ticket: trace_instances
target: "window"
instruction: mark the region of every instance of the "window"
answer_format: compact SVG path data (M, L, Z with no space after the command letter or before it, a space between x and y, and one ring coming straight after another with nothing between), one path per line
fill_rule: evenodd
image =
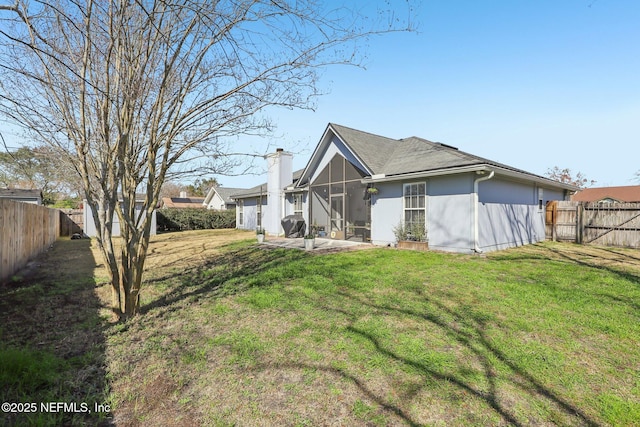
M261 229L262 225L261 221L262 207L262 198L257 198L256 201L256 227Z
M244 209L243 210L244 205L244 201L243 200L239 200L237 201L238 221L238 225L241 226L243 225Z
M301 194L295 194L293 195L294 207L294 214L302 216L303 214L303 195Z
M426 183L412 183L410 184L404 184L404 222L405 230L420 240L424 237L426 218Z

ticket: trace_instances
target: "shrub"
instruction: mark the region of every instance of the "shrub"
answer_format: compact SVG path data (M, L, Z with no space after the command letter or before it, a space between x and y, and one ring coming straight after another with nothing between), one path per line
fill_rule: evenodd
M397 241L427 241L427 237L424 223L414 223L407 225L402 221L394 227L393 231Z
M187 208L183 209L177 208L167 208L157 210L157 228L161 231L172 231L193 230L212 229L235 228L235 210L216 211L212 210L193 208Z

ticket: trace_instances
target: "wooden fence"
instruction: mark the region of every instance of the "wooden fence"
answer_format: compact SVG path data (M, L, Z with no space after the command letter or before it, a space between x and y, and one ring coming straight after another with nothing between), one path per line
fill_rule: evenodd
M562 201L554 201L547 204L546 219L547 238L557 241L567 241L586 244L640 248L640 203L614 203L606 204Z
M26 265L29 260L42 252L52 244L59 237L60 223L60 214L58 210L37 205L0 199L0 284L21 268Z
M71 236L76 233L82 234L84 227L83 221L84 221L83 209L60 209L60 236Z

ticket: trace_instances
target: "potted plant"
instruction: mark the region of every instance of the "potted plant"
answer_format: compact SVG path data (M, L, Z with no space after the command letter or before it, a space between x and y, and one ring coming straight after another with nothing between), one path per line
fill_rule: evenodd
M303 241L304 239L304 246L305 250L311 250L314 248L315 240L315 235L311 233L310 233L306 235L305 235Z
M402 221L393 229L397 242L397 247L400 249L428 250L428 245L427 236L424 223L414 223L407 226Z
M265 231L263 228L259 227L256 230L257 239L258 243L262 243L264 241L265 235Z
M379 193L379 192L378 188L374 187L368 187L367 190L366 190L369 195L375 195Z

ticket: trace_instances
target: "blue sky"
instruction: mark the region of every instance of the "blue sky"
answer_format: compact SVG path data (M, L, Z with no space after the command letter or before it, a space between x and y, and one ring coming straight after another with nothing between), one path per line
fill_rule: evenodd
M554 166L580 171L599 186L636 184L634 174L640 170L640 0L423 0L414 16L418 32L389 34L371 38L367 44L365 68L334 66L324 71L318 87L327 94L318 99L315 111L272 109L270 116L278 126L275 137L249 141L258 150L284 148L294 153L294 169L304 168L329 121L365 131L394 138L417 136L455 146L465 151L541 175ZM219 176L219 182L228 187L250 187L264 181L265 175ZM406 4L401 0L350 0L365 12L375 13L376 3L381 8ZM17 137L10 127L1 126L9 146L16 146Z
M277 137L260 141L294 151L294 169L303 168L329 121L365 131L394 138L417 136L455 146L462 150L541 175L554 166L579 171L596 182L595 186L634 185L634 173L640 169L640 2L633 0L491 0L482 1L429 0L421 2L415 18L419 32L386 35L372 38L368 43L366 69L340 66L325 70L319 88L330 92L319 99L315 111L276 110L270 115L278 126ZM229 187L249 187L264 181L264 176L220 177L222 184Z

